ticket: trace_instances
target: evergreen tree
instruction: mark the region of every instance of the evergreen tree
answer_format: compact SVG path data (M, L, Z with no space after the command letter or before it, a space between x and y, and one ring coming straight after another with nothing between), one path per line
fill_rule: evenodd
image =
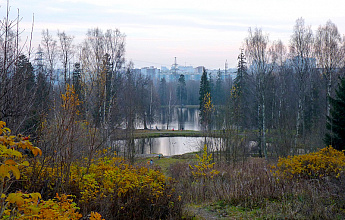
M50 92L50 88L51 90L50 84L48 81L47 77L43 71L39 71L37 74L37 80L36 78L37 84L37 88L35 96L35 108L38 114L42 114L44 115L48 113L49 107L51 103L50 102L50 96L49 98Z
M31 63L28 58L24 55L20 55L16 64L16 70L12 77L12 81L13 89L9 94L10 105L7 109L9 110L8 115L10 124L14 126L18 123L21 127L17 130L24 133L32 133L35 129L36 124L32 117L34 106L34 100L36 89L37 88L36 83L34 69Z
M330 101L331 107L330 112L330 116L327 117L327 121L326 125L328 132L325 137L325 144L330 145L336 149L339 150L344 150L345 148L345 78L341 78L338 88L336 91L336 95L335 98L330 97Z
M205 97L210 94L210 88L209 81L207 75L206 69L204 67L203 72L201 79L199 93L199 106L201 122L203 124L207 123L206 122L205 107Z
M213 98L214 96L214 91L215 93L214 89L215 90L214 86L215 88L214 84L214 80L211 72L210 71L208 78L210 90L211 97Z
M167 86L166 79L164 77L160 80L159 89L159 93L160 103L162 106L166 106L167 104L168 97L167 94L168 94L167 90Z
M219 68L217 75L216 83L214 93L214 103L217 105L221 105L225 103L223 103L224 99L223 101L224 94L221 75L221 71Z
M82 104L78 105L78 109L80 113L82 118L85 118L84 98L84 94L82 86L82 78L81 73L82 71L80 67L80 63L75 63L74 65L73 76L72 81L73 79L73 84L75 92Z
M237 75L235 79L234 80L234 85L231 92L232 101L233 105L232 106L233 114L236 125L243 127L241 128L247 127L249 126L248 119L250 117L248 109L249 105L248 98L249 98L249 94L248 75L246 65L246 59L242 48L240 55L238 57Z
M179 100L179 104L181 105L185 104L187 96L186 84L185 80L185 76L182 74L181 74L178 80L177 93L177 99Z

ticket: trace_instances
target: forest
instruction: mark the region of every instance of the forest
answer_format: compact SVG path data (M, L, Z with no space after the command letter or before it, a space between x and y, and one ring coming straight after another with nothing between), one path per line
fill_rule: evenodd
M345 157L343 152L345 135L343 131L345 110L345 37L339 33L336 24L329 21L319 26L314 33L301 17L296 20L288 46L280 40L273 40L260 28L249 28L238 56L236 78L228 80L223 80L221 69L214 77L205 67L200 81L186 80L183 74L175 76L175 80L157 79L135 72L133 63L126 60L126 35L118 29L103 30L99 28L90 28L81 43L76 43L74 37L62 30L54 37L48 29L42 30L41 43L37 48L31 48L31 40L21 43L20 16L11 21L8 8L7 13L1 21L0 32L0 202L0 219L208 219L207 215L213 215L218 218L299 219L341 219L345 217L344 177ZM147 163L148 159L138 158L134 144L137 130L147 130L164 115L167 131L171 120L171 108L179 106L197 106L205 145L198 153L156 159L154 164ZM126 146L121 153L113 147L114 140L126 139ZM219 145L207 145L206 137L215 137L220 139Z

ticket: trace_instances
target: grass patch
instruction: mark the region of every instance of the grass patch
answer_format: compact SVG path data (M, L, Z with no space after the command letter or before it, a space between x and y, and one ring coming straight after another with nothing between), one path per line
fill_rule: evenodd
M151 159L153 160L153 164L154 166L158 166L162 169L161 170L165 175L170 176L170 169L171 165L177 164L180 163L192 163L197 160L196 159L195 154L197 153L188 153L181 155L177 155L165 157L164 156L159 159L158 155L154 157L141 158L137 159L136 163L149 163Z
M224 201L219 201L206 206L205 208L211 212L216 213L217 217L222 217L226 219L258 219L262 218L262 210L259 208L251 209L239 206L234 206Z

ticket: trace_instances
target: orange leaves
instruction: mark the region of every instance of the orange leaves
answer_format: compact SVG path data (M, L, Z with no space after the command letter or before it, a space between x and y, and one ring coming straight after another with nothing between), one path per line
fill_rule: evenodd
M105 220L101 218L103 217L99 214L100 213L95 212L91 212L91 215L90 220Z
M3 128L4 127L6 126L6 122L2 121L0 121L0 127L1 131ZM1 132L0 130L0 134L2 134L2 131Z
M35 147L31 149L33 154L35 155L33 156L37 156L39 154L41 157L42 153L42 152L39 148Z

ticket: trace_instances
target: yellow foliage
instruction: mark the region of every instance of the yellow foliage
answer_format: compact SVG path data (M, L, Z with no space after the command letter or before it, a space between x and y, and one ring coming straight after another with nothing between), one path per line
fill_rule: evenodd
M103 157L93 162L89 168L89 173L78 177L77 169L82 169L82 172L86 173L86 168L72 169L72 177L78 180L78 187L79 187L81 196L80 201L82 203L87 203L107 197L122 198L127 196L135 192L145 192L143 191L151 192L151 197L147 199L153 202L161 196L163 195L166 182L164 174L159 171L147 168L148 167L141 167L137 168L125 162L122 158L116 157Z
M214 106L211 100L211 96L210 93L206 93L204 97L204 102L203 100L204 106L204 112L207 114L209 114L213 112L214 108Z
M77 108L81 103L81 101L79 99L77 94L76 93L73 85L66 84L66 93L61 95L62 101L62 108L66 111L68 111L75 112L78 116L80 112L77 109Z
M2 121L0 123L0 164L1 162L0 169L0 174L1 182L5 182L5 178L10 179L12 174L16 179L20 178L19 166L28 166L29 164L28 162L21 159L23 157L22 153L17 150L22 149L29 149L36 157L39 153L41 156L42 152L39 148L33 146L31 142L28 141L29 137L24 137L21 135L13 136L10 129L6 127L6 123Z
M90 220L105 220L101 218L103 217L99 214L100 213L95 212L91 212L91 215Z
M330 177L334 177L338 178L343 172L345 165L345 157L344 152L338 151L330 146L320 150L316 152L303 155L293 156L294 157L289 156L286 158L279 158L279 160L276 167L272 167L275 169L274 174L277 176L282 176L288 178L315 178Z
M38 148L33 146L31 142L28 141L29 137L24 137L20 135L15 136L11 135L11 130L5 127L7 123L0 121L0 189L1 193L0 204L0 219L15 219L24 220L28 219L33 220L37 219L58 220L78 220L83 216L78 211L79 209L76 204L66 195L62 195L60 196L57 194L55 199L46 201L41 200L41 193L24 193L20 191L6 195L7 188L6 183L14 177L18 180L20 178L21 170L26 174L31 168L28 161L26 161L19 149L28 150L35 156L42 155L42 151ZM91 219L97 220L101 220L101 216L97 213L93 213ZM26 166L28 170L21 169Z
M164 174L157 169L152 169L152 166L139 166L131 165L122 158L110 153L106 149L94 154L96 158L91 161L92 163L86 166L81 163L74 162L71 166L71 173L68 188L73 190L73 194L78 196L74 199L80 208L81 207L84 213L90 213L91 211L104 210L104 203L107 207L111 207L111 211L116 217L112 216L109 218L132 218L130 216L135 216L139 213L150 212L154 212L155 208L159 210L163 207L170 207L178 209L180 202L176 193L170 184L173 182L171 178L166 178ZM49 179L47 188L54 191L56 179L60 176L55 169L48 166L43 166L41 173L44 179ZM30 180L31 172L33 172L33 165L23 171L23 177L26 181ZM94 219L101 219L98 214L93 214ZM35 166L40 166L37 161ZM88 158L84 160L88 163Z
M6 219L10 217L20 220L32 219L34 220L39 219L56 220L79 220L82 216L78 211L79 209L69 196L65 195L64 194L60 196L57 194L55 199L46 201L40 200L41 196L39 193L26 194L19 192L15 193L11 193L7 198L6 201L8 201L8 207L5 211L1 219Z
M220 172L213 168L215 163L210 163L212 159L212 154L208 154L207 151L207 145L205 144L204 146L203 153L202 157L196 154L196 156L198 160L198 164L196 165L190 166L191 169L195 171L192 171L193 176L197 179L201 177L202 178L212 178Z

